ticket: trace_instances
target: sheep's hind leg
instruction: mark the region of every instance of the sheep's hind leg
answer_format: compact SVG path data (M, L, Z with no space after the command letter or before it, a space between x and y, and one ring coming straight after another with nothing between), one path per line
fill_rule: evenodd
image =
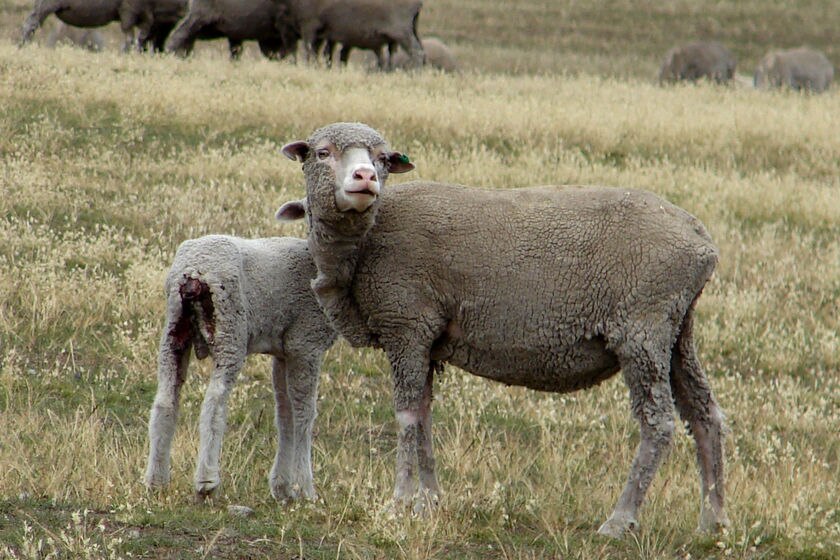
M618 539L628 531L638 530L637 514L654 475L670 447L674 431L674 414L670 387L668 379L669 359L667 350L649 349L641 344L631 348L625 348L618 354L626 384L629 389L633 413L639 422L641 439L624 489L610 517L597 531L601 534Z
M189 319L182 316L176 321L172 321L167 325L162 338L159 359L157 391L151 411L149 423L149 434L150 448L144 481L147 488L167 486L170 480L170 467L171 447L179 411L180 390L186 377L190 358L191 345L188 336L190 332Z
M682 420L686 422L695 440L701 485L701 512L698 530L705 532L715 531L727 526L729 522L724 509L724 478L723 437L724 428L723 415L718 406L696 354L692 333L693 313L689 312L684 322L683 328L673 349L671 361L671 385L677 409Z
M214 356L216 363L206 391L199 422L200 443L194 480L197 501L202 501L213 493L220 484L220 460L222 444L226 426L227 404L229 395L238 374L244 364L245 355L219 357L218 353Z

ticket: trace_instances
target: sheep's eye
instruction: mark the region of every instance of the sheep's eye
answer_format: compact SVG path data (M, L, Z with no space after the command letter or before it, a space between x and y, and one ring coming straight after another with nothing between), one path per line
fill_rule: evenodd
M323 160L328 158L329 156L330 158L330 151L327 149L320 149L316 151L316 155L319 160Z

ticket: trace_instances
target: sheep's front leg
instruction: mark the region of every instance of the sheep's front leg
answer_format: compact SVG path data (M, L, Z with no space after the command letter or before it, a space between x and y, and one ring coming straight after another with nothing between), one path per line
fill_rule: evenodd
M171 448L179 410L180 389L186 377L190 358L191 346L190 342L179 342L178 337L184 334L177 329L188 332L189 326L181 321L168 323L162 339L159 356L158 379L157 391L150 414L149 431L150 448L144 481L148 488L167 486L170 480L170 466Z
M394 500L398 503L406 503L414 498L414 512L419 513L438 502L439 489L435 472L435 463L431 431L431 408L433 377L433 371L426 351L408 352L404 349L399 350L391 358L394 386L394 395L398 432ZM415 469L419 477L419 487L415 473Z
M638 346L619 356L625 380L628 386L634 415L639 422L641 439L624 489L610 517L599 529L598 533L618 539L629 531L635 531L640 527L637 518L638 511L654 476L670 447L674 431L674 415L669 378L670 355L667 350L651 350Z
M194 480L197 500L202 501L214 492L220 483L220 458L223 439L226 428L227 403L230 392L243 365L245 356L221 357L217 354L215 367L206 391L199 422L200 444Z
M30 41L34 33L42 24L45 19L50 15L61 9L61 0L38 0L23 24L21 38L18 45L22 46Z

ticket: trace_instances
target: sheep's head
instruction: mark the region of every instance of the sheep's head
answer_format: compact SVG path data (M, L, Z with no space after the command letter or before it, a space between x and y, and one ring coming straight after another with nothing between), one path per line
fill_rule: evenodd
M407 172L414 168L405 155L391 150L380 134L366 125L359 123L335 123L316 130L308 140L291 142L283 147L282 152L291 159L301 161L307 184L307 199L310 205L321 208L332 201L339 212L364 212L373 207L389 174Z

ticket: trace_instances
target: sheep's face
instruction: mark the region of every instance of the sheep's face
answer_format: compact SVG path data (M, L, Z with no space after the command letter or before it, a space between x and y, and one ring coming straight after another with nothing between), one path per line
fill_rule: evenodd
M307 183L308 197L322 199L328 189L338 212L364 212L374 205L389 174L407 172L414 168L404 155L390 150L382 137L374 129L358 123L338 123L317 130L308 141L293 142L284 146L283 152L287 157L302 161Z

